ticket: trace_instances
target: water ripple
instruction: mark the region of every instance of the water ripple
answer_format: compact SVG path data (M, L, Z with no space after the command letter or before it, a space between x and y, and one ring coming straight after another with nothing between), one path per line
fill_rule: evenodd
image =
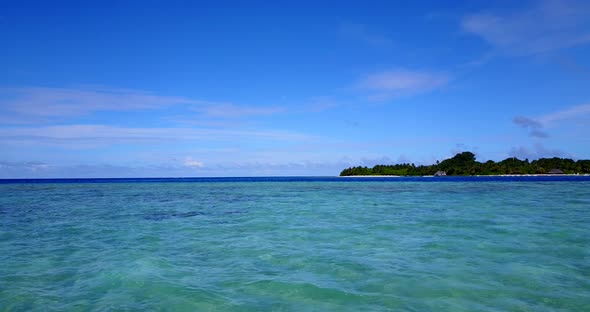
M106 310L317 311L586 311L590 310L590 183L585 181L503 182L499 181L438 183L413 180L407 182L305 181L270 183L255 181L216 181L209 182L93 183L0 184L0 310L16 311L27 310Z

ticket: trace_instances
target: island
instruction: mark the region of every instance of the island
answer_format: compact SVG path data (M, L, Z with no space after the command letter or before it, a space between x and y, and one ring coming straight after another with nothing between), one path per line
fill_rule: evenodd
M491 160L482 163L477 161L474 153L467 151L457 154L453 157L431 165L421 165L417 166L412 163L408 163L389 165L376 165L371 168L362 166L352 167L342 170L339 176L455 176L478 175L528 175L551 174L590 174L590 160L579 160L575 161L571 159L555 157L551 158L542 158L531 161L527 159L521 160L515 157L508 158L498 162Z

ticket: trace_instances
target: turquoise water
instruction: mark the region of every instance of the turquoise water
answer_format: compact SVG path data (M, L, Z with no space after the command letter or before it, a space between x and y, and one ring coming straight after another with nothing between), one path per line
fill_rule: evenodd
M417 180L376 181L318 180L269 182L255 179L249 181L156 182L0 184L0 311L99 310L244 311L590 311L590 181L491 181L481 180L432 182Z

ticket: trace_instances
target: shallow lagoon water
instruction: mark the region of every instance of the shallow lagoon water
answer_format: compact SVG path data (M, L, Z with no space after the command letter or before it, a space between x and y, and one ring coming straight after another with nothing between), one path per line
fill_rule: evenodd
M590 177L534 178L359 179L323 178L174 179L130 180L70 180L0 181L0 310L29 311L68 310L277 311L590 311Z

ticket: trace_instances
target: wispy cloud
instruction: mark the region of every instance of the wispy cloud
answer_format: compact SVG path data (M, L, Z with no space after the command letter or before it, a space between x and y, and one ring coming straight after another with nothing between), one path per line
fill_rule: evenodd
M55 165L42 162L33 161L21 162L4 162L0 161L0 178L87 178L102 177L106 178L113 177L151 177L174 176L190 176L190 172L195 172L182 167L142 166L125 166L105 164L78 165L74 164L66 165Z
M259 116L272 115L286 111L283 107L273 106L240 106L230 103L208 103L208 105L201 106L194 109L196 111L204 113L209 116L214 117L230 118L234 118L254 116Z
M333 109L342 105L334 96L317 96L310 99L307 104L301 105L299 112L307 113L308 112L316 113L323 112L328 110Z
M26 127L0 128L0 143L19 143L30 142L59 145L74 145L78 147L91 147L127 143L151 143L158 142L162 143L187 140L192 141L281 141L300 141L313 140L314 137L303 134L279 131L228 130L222 129L172 128L142 128L120 127L101 125L66 125L62 126Z
M1 119L3 123L12 124L40 123L55 120L64 120L74 117L92 114L96 112L112 111L117 112L128 112L165 109L175 106L182 106L189 110L209 117L228 118L247 117L279 113L284 111L282 107L246 106L229 103L199 100L181 96L158 95L153 93L139 90L94 87L72 88L22 87L0 88L0 111L3 115Z
M383 100L388 100L397 97L417 94L430 91L446 85L450 81L450 77L445 74L434 72L418 71L402 69L396 70L380 72L369 75L358 84L361 88L370 92L369 99L378 101Z
M35 173L49 170L53 168L54 166L50 164L43 162L36 161L16 162L12 162L0 161L0 170L4 171L11 170L22 170Z
M57 167L51 164L45 162L35 161L0 161L0 178L24 178L45 177L53 172Z
M191 157L186 157L183 163L185 167L194 168L192 169L201 168L204 166L204 163L200 161L196 160Z
M533 118L522 116L518 116L513 119L514 123L526 129L541 129L550 125L569 120L578 118L582 118L587 117L590 113L590 102L585 104L571 106L561 110L553 112Z
M548 138L549 136L546 132L539 130L532 130L530 133L529 132L530 136L538 138Z
M590 103L586 103L588 104L583 104L569 107L563 110L558 111L541 116L537 119L544 124L548 124L570 119L583 117L590 114Z
M543 127L542 123L533 119L526 117L522 116L518 116L513 119L514 123L524 128L529 128L536 129L541 128Z
M585 76L587 77L590 76L590 67L580 63L575 59L571 57L562 56L557 59L557 63L566 71L576 75Z
M586 104L577 105L533 118L522 116L518 116L513 119L513 122L517 125L525 129L530 130L529 134L533 137L540 138L546 138L550 135L542 129L552 126L555 126L564 121L572 120L582 118L587 118L590 114L590 103Z
M140 164L134 165L92 164L78 165L74 164L50 165L39 162L0 162L0 178L60 178L133 177L190 177L199 176L203 177L222 176L281 176L285 175L294 176L309 176L310 172L316 175L336 175L344 168L357 164L355 161L351 163L339 161L324 162L303 160L299 161L266 162L254 161L215 164L204 166L187 166L183 163L169 164L154 164L150 165ZM32 169L37 165L47 165L47 169L41 170Z
M508 153L508 157L516 157L520 159L528 159L532 160L547 157L563 157L574 158L573 155L564 152L558 149L546 148L543 144L537 143L530 147L524 146L512 147Z
M375 30L369 29L366 25L355 23L348 23L340 25L340 33L343 37L358 41L363 42L370 45L378 47L389 47L393 45L393 41L386 36L379 33Z
M35 87L23 87L19 88L0 88L0 109L23 115L47 117L84 115L97 111L132 111L162 108L177 104L199 104L203 102L193 100L183 97L157 95L147 92L135 90L121 89L89 88L57 88Z
M522 116L518 116L513 119L514 123L522 128L530 130L529 135L533 137L540 138L546 138L550 136L545 132L541 130L544 127L542 122L539 121L534 119Z
M538 2L532 7L515 12L486 12L468 15L463 18L461 23L464 31L479 36L493 46L499 53L511 55L529 55L548 52L590 42L590 3L581 1L567 1L547 0Z

